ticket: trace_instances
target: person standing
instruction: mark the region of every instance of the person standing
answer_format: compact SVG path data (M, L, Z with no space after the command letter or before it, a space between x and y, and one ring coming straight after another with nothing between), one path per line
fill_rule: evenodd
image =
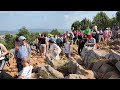
M95 27L94 25L92 32L92 36L96 41L96 47L99 48L98 44L99 42L99 32L96 25Z
M19 41L18 48L15 47L14 50L14 54L16 57L16 59L18 71L19 72L23 69L23 65L21 63L22 58L25 57L31 57L31 49L29 44L27 44L26 39L24 36L20 36L18 39Z
M56 44L55 44L53 40L49 40L50 46L50 56L56 60L59 60L60 58L59 54L61 53L61 48Z
M99 42L103 41L103 33L102 28L99 33Z
M71 49L70 45L71 47L70 42L69 43L67 38L66 37L65 42L63 48L64 46L64 52L67 58L71 57L70 56L70 47Z
M45 58L46 52L46 47L47 41L43 34L41 34L41 38L39 39L40 43L40 45L41 57Z
M82 35L80 36L79 36L78 49L78 53L81 57L81 53L87 40L87 36L86 35Z
M41 45L40 41L41 35L40 33L38 37L38 42L39 54L41 55L40 45Z

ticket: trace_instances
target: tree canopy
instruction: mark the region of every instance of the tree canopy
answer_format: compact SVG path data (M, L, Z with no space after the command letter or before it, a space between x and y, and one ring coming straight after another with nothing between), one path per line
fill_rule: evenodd
M50 34L55 35L59 35L60 33L58 29L53 29L50 33Z

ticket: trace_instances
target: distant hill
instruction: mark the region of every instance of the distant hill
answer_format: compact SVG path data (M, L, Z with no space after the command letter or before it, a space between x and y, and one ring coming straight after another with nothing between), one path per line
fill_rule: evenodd
M51 29L28 29L30 33L31 32L40 32L38 33L43 32L51 32L53 30ZM17 30L9 31L5 30L7 31L0 31L0 34L15 34L19 31ZM57 29L61 31L59 32L64 32L69 31L70 32L72 30L68 29L64 30L66 29Z

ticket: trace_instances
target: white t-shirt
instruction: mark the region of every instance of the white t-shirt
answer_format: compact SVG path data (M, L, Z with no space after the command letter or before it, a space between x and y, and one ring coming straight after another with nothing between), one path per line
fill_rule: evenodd
M64 51L65 53L69 53L70 51L70 43L64 43L65 50Z
M24 67L19 73L19 75L25 79L30 79L31 77L33 66L29 65L31 66Z
M59 55L61 51L61 49L59 47L57 44L53 43L50 47L50 52L51 56L55 58L56 60L60 59ZM56 52L55 51L59 52L55 55ZM56 51L59 50L60 50L60 51Z

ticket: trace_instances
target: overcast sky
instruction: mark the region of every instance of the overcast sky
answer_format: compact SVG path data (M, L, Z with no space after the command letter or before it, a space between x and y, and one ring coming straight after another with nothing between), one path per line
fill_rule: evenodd
M60 29L70 29L72 23L77 20L81 20L86 17L87 18L91 20L92 20L95 15L99 12L101 11L0 11L0 28L1 32L3 30L17 30L23 26L25 26L30 29L30 28L34 28L49 29L57 28ZM111 18L114 16L115 16L116 11L105 11L107 15Z

